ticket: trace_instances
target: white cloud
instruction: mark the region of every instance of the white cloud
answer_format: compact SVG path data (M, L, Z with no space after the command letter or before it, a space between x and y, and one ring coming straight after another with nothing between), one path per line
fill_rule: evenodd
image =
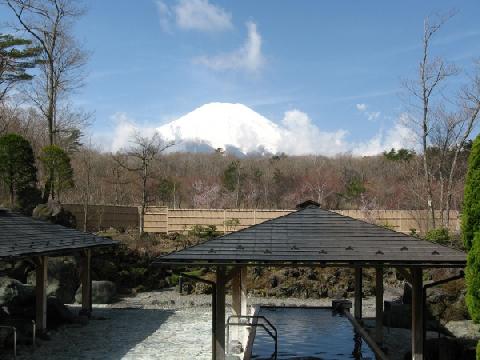
M357 111L358 109L361 113L362 112L366 111L367 107L367 105L363 103L359 103L361 104L356 104Z
M175 4L170 6L162 0L155 1L159 17L160 25L164 31L171 31L173 23L179 28L183 30L195 30L209 32L229 30L233 27L230 13L219 7L212 4L207 0L178 0Z
M410 148L415 147L414 140L414 133L402 123L401 119L396 121L393 127L385 131L381 130L371 139L365 142L362 142L352 145L352 152L354 155L365 156L369 156L376 155L393 148L397 149L404 148Z
M380 117L381 113L380 111L367 111L368 107L368 105L364 103L359 103L357 104L356 105L356 109L363 114L364 114L369 121L374 121L378 119Z
M99 144L106 151L116 152L123 149L128 148L131 144L132 137L137 133L143 136L152 136L157 130L153 127L139 125L136 121L131 119L126 113L120 112L114 114L111 119L115 125L115 130L108 135L105 134L101 135L99 140L103 142Z
M220 31L232 28L231 15L221 8L209 3L208 0L180 0L175 7L176 21L178 26L183 29L188 30L213 31Z
M260 69L264 63L264 57L262 53L262 36L258 33L256 24L249 21L246 25L248 32L247 38L244 44L238 49L230 53L227 53L214 56L205 56L199 57L194 61L197 63L202 64L212 69L220 71L229 70L245 70L254 72Z
M161 0L160 0L155 1L155 2L157 9L157 11L159 18L160 25L162 29L163 30L167 32L171 32L171 24L172 12L167 4Z
M347 151L348 145L345 140L347 132L341 129L334 132L329 132L323 131L316 125L312 121L307 114L298 110L292 110L286 112L282 121L281 138L279 144L278 151L293 155L312 154L316 154L333 155Z

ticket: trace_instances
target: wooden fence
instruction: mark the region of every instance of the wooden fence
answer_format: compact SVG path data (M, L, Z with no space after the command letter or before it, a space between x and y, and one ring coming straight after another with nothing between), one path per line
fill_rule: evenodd
M214 225L218 231L223 232L237 231L245 228L287 214L295 210L287 210L239 209L235 210L227 209L168 209L164 207L149 207L145 215L144 228L145 232L184 232L190 230L196 225ZM428 227L429 215L427 210L372 210L368 211L358 210L333 210L343 215L388 227L400 232L409 233L414 229L417 233L424 233ZM458 211L451 211L449 229L454 232L458 232L460 225ZM438 212L437 219L441 218Z
M147 208L143 219L144 231L152 233L187 232L197 225L205 226L214 225L219 232L228 232L237 231L247 227L253 225L288 214L295 210L245 209L170 209L166 207L156 206ZM427 210L333 210L343 215L388 227L401 232L410 233L412 229L419 233L425 233L428 227L429 215ZM138 207L127 206L91 205L88 209L87 229L91 231L110 228L137 228L140 220L140 212ZM75 204L67 204L65 208L73 212L77 219L77 227L83 230L83 205ZM453 232L459 232L460 226L459 211L451 211L449 229ZM440 218L438 211L436 216Z
M138 228L139 224L139 214L138 207L134 206L95 205L88 205L87 230L90 231L96 231L110 228L110 227L118 229ZM78 229L83 230L84 218L84 206L81 204L64 204L65 209L71 211L76 218L77 226Z

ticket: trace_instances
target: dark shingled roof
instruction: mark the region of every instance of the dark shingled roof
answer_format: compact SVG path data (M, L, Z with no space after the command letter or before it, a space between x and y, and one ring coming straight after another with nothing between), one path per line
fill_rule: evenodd
M10 212L4 209L0 209L0 259L20 257L25 257L37 255L55 255L70 254L81 249L117 245L116 241L65 227L18 214Z
M410 236L401 233L322 209L314 205L307 205L306 207L290 214L255 225L240 231L221 236L195 246L160 257L155 262L161 264L176 263L180 264L191 263L233 264L240 263L281 265L286 264L351 265L382 265L438 267L464 267L466 263L466 253Z

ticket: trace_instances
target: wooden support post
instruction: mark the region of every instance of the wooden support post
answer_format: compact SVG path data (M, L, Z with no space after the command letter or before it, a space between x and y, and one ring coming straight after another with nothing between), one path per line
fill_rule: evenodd
M240 268L236 268L235 273L232 278L232 282L231 286L232 292L232 315L238 316L241 315L241 273Z
M215 328L215 348L216 360L225 360L225 294L226 272L225 266L217 266L216 273L216 305Z
M48 256L41 256L37 258L36 265L36 323L37 331L41 333L47 330L47 300L48 264Z
M90 317L92 310L92 293L91 270L91 250L87 249L81 254L80 259L80 272L82 291L82 305L81 314L86 315Z
M383 282L383 267L377 267L376 270L376 341L380 346L383 342L383 301L384 303L383 295L384 291Z
M362 268L360 267L356 267L355 270L355 286L354 311L354 315L357 320L361 320L362 318L362 306L363 288L362 284L363 280L363 275Z
M424 323L423 319L424 315L423 296L423 274L421 268L411 268L412 280L412 360L424 360L424 354L423 331Z
M247 313L247 283L247 268L246 266L242 266L240 270L241 274L240 279L240 286L241 284L240 293L240 299L241 303L240 312L241 315L250 315L248 314Z
M216 360L216 316L217 312L216 308L216 285L215 283L212 287L212 360Z

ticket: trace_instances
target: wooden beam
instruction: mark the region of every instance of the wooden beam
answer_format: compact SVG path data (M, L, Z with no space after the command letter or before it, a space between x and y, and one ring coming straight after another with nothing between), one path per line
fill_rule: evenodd
M383 342L383 311L384 299L383 294L384 296L383 275L383 267L377 267L376 270L376 332L375 330L376 336L376 341L380 346Z
M424 315L423 296L423 273L421 268L411 268L412 278L412 360L424 360L424 350L423 331L424 323L423 319Z
M354 306L354 315L357 320L361 320L362 318L362 309L363 287L363 272L361 267L356 267L355 270L355 285Z
M41 333L47 330L47 293L48 271L48 256L39 256L36 260L36 323L37 331Z
M92 311L92 294L91 271L91 250L87 249L81 254L80 259L80 274L82 289L82 305L81 314L85 315L90 316Z
M225 296L226 274L226 270L225 266L217 266L216 271L216 305L215 328L215 348L216 360L225 360Z

